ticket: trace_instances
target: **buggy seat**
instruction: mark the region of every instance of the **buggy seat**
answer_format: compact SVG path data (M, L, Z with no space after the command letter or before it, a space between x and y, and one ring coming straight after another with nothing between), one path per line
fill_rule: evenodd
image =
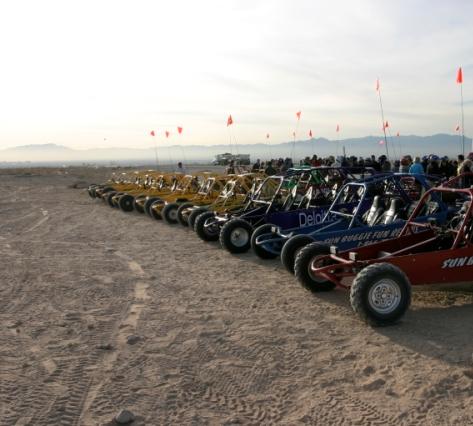
M386 225L390 224L397 220L403 208L403 202L401 198L396 197L392 199L391 198L390 206L388 210L384 212L384 213L381 218L380 217L379 223Z
M368 226L372 226L376 224L378 220L382 215L384 211L384 203L382 199L379 195L377 195L373 198L373 202L370 209L363 215L363 222L367 224Z

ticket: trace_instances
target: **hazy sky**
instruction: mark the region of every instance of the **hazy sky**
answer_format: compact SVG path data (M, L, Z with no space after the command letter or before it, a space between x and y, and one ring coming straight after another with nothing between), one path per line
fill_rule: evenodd
M455 81L458 65L464 69L465 131L473 134L473 25L473 1L383 1L269 0L131 1L109 0L79 1L3 1L0 6L0 147L51 142L78 148L98 146L146 147L151 145L149 130L156 130L159 145L178 143L211 144L228 142L227 116L231 113L234 119L233 134L238 143L262 142L270 132L273 144L289 140L296 125L295 111L303 111L297 137L305 138L310 128L316 137L336 138L335 125L341 125L340 138L382 134L375 82L380 77L385 114L393 132L424 135L442 132L452 133L460 118L459 88ZM184 126L183 135L177 137L176 125ZM166 129L173 132L167 142L163 134Z

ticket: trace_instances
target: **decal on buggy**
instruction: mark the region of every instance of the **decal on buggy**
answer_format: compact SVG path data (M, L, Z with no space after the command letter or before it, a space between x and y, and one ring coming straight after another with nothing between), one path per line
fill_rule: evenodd
M388 239L394 237L398 235L402 229L402 227L397 227L399 228L385 230L365 232L363 233L357 233L349 235L340 236L324 239L323 242L329 244L335 244L351 242L360 242L365 244L370 242L382 239Z
M453 268L468 266L473 266L473 256L469 257L463 257L451 258L444 260L442 267L442 269Z

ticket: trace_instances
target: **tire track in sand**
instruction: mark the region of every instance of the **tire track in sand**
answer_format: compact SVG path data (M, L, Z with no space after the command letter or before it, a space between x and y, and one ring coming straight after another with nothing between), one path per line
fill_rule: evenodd
M129 306L121 320L116 325L114 342L113 344L114 350L104 356L102 360L102 367L103 371L108 372L112 371L115 363L120 353L126 349L127 341L127 336L133 333L136 329L141 313L150 297L147 293L148 285L145 281L148 277L139 263L135 261L127 255L119 251L115 251L114 254L121 259L127 262L128 267L137 277L134 288L133 299L129 304ZM90 408L97 396L103 383L102 382L91 383L87 393L84 397L81 413L79 417L79 423L88 424L94 420L90 418Z

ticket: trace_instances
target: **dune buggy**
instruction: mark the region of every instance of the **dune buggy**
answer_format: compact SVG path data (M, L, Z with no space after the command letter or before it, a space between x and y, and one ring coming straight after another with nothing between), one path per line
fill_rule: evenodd
M402 228L401 219L406 220L414 206L413 202L418 201L423 193L432 187L432 182L436 182L435 178L430 179L423 175L391 174L389 175L376 175L361 181L347 183L337 195L321 222L307 226L287 229L272 225L262 226L255 230L252 240L252 246L256 254L263 258L275 257L280 254L282 263L288 271L294 272L294 261L297 254L304 246L314 241L320 241L327 244L337 244L342 249L348 248L395 236ZM442 203L433 206L440 218L446 215L446 207Z
M125 212L136 210L140 213L144 213L144 207L147 201L153 196L155 201L158 197L170 194L176 186L179 181L183 176L180 174L164 174L160 175L148 175L132 188L126 190L116 191L111 191L106 194L106 200L111 207L119 208Z
M147 173L143 172L134 171L136 172L126 173L124 172L119 174L113 173L110 179L106 183L102 184L93 184L88 187L88 192L91 198L98 198L106 200L106 195L111 192L123 191L135 188L143 183L143 182Z
M337 286L350 289L350 301L353 309L361 319L372 325L387 325L396 322L404 315L410 304L411 298L411 286L429 284L471 282L473 277L473 232L472 205L473 189L458 189L445 186L431 189L424 195L400 233L396 238L341 252L332 246L330 253L314 255L309 266L313 281L310 288L315 291L323 291L330 290ZM450 200L454 197L456 206L462 206L457 212L449 215L448 221L441 225L433 218L426 222L418 220L435 196Z
M230 214L219 214L208 218L205 223L205 227L212 227L219 230L219 239L222 247L233 253L244 253L251 247L251 236L255 227L269 222L287 228L301 226L301 220L310 223L321 221L326 211L340 187L348 180L354 180L358 177L374 173L373 169L352 169L336 167L324 167L308 168L302 167L289 170L285 176L272 176L265 179L253 196L241 210Z
M155 219L159 220L164 218L167 222L172 224L177 223L177 210L180 204L184 202L188 202L191 198L198 196L203 197L209 197L216 196L220 191L224 184L221 180L216 180L214 174L206 172L200 174L184 176L180 182L178 182L175 188L170 194L162 196L155 200L149 207L149 214Z
M184 175L180 173L166 173L164 174L148 176L146 183L145 190L138 191L124 195L120 199L119 203L120 207L126 203L132 204L131 209L129 206L128 211L134 210L142 214L146 213L149 214L149 208L153 202L158 200L160 197L168 195L175 191L179 183L184 177Z
M187 224L187 216L183 215L187 208L191 208L195 206L208 205L217 199L219 195L225 187L228 181L232 179L232 175L221 175L217 176L208 176L203 183L196 194L188 199L188 201L183 201L181 200L172 202L168 197L161 214L168 223L173 224L180 222L182 224Z
M197 218L204 213L208 213L213 216L215 212L226 212L233 211L242 207L249 198L252 190L255 186L255 182L262 181L258 174L250 173L236 175L227 175L229 180L225 184L222 190L218 195L216 199L209 203L209 201L204 199L200 200L196 199L191 202L182 204L178 210L178 219L180 223L193 229ZM210 240L213 237L209 233Z

